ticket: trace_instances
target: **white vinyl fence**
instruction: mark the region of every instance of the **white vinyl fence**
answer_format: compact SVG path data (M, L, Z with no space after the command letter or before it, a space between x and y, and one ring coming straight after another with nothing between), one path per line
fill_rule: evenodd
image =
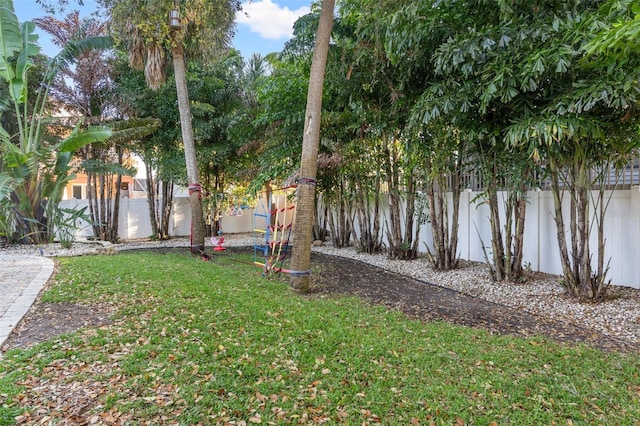
M120 201L118 234L121 240L127 240L149 238L152 234L149 214L148 201L144 198L122 198ZM184 197L174 198L169 230L170 236L185 237L190 236L191 212L188 198ZM248 209L243 212L243 216L223 216L221 221L223 233L246 233L252 231L253 210ZM74 199L60 202L62 208L81 208L88 205L87 200L80 200ZM78 237L85 236L93 236L92 227L87 223L83 223L76 234Z
M608 278L612 280L612 284L640 289L640 187L635 186L627 190L606 191L606 197L610 197L605 222L605 264L610 260L610 268ZM558 275L562 273L557 240L556 227L553 216L553 197L551 191L529 191L525 227L525 250L523 262L533 270ZM481 192L466 191L461 194L460 207L458 253L461 259L485 262L482 247L486 247L488 255L491 256L491 241L490 214L488 205L474 200ZM431 249L432 235L430 223L421 224L419 248L421 252L425 252L425 242ZM593 252L593 263L597 258L597 236L594 231L591 236L590 245ZM567 195L563 200L567 212L570 201ZM388 204L384 204L382 211L388 212ZM450 193L448 203L452 202ZM388 214L384 215L388 222ZM386 197L384 203L389 203ZM566 224L570 220L566 217Z
M605 263L611 260L608 276L614 284L629 287L640 288L640 188L636 186L628 190L607 191L605 199L611 196L605 219ZM525 251L523 261L530 266L532 270L561 275L561 268L554 215L553 194L549 191L529 191L528 196L524 243ZM461 206L459 244L460 255L463 259L483 261L482 244L488 247L487 252L491 250L491 235L488 206L470 203L479 193L463 192L461 199ZM597 258L597 236L595 230L591 233L590 246L593 252L593 263ZM569 209L569 197L565 196L563 200L566 213ZM565 217L565 223L569 224L569 217Z
M611 259L609 277L615 285L640 288L640 187L634 185L631 189L607 191L610 200L606 215L605 232L605 263ZM528 196L527 216L525 226L525 246L524 261L532 270L561 275L561 268L553 212L553 198L550 191L529 191ZM484 262L482 247L484 243L490 253L491 238L488 205L472 202L479 192L466 191L461 194L461 205L458 252L461 259ZM122 240L148 238L151 234L147 200L122 198L120 208L119 235ZM170 236L190 236L191 215L188 198L175 198L171 219ZM224 216L221 220L223 233L245 233L253 231L253 210L247 208L242 216ZM430 224L422 224L420 235L420 251L425 251L424 243L431 244L432 238ZM63 200L63 207L86 206L86 200ZM591 245L596 260L597 253L596 234L592 232ZM92 231L88 226L78 232L82 235L91 235ZM569 200L566 196L564 201L568 210Z

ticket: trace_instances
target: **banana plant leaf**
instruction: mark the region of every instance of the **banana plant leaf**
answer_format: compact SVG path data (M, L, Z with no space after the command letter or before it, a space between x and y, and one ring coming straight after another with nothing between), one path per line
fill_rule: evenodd
M91 127L85 130L81 131L77 129L59 145L59 152L74 152L83 147L91 143L99 142L108 139L113 133L110 128L102 126L98 126L94 127Z
M20 185L21 185L24 180L20 178L16 178L5 173L0 173L0 202L5 201L3 200L9 199L14 190Z
M12 0L0 0L0 75L5 81L10 82L15 76L15 71L11 62L22 48L22 38L19 23L14 11Z

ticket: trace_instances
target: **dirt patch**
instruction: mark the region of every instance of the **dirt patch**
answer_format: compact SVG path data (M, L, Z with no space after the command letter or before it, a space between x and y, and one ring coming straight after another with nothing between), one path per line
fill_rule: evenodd
M30 309L26 315L6 341L2 347L3 351L15 348L27 348L35 344L46 341L60 335L91 327L100 327L111 323L111 311L108 307L96 305L90 306L68 303L44 303L37 301Z

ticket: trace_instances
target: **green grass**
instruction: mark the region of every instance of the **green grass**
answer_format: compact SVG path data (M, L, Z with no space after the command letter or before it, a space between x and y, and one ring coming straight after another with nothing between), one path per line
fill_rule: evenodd
M46 302L109 303L118 308L113 325L66 335L24 351L9 351L0 362L0 424L14 424L16 415L51 416L53 421L69 418L82 407L81 416L123 421L129 424L304 424L464 424L577 424L640 425L640 368L637 355L605 353L584 346L564 347L540 338L528 339L494 336L486 332L440 323L424 323L406 318L400 313L368 305L354 298L307 298L292 293L284 280L262 278L259 268L247 265L251 257L225 253L206 263L184 254L131 253L108 256L61 259L55 283L42 297Z

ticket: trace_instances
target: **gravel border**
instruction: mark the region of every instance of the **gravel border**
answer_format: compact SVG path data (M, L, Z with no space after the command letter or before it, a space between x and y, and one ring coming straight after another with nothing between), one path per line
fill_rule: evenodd
M526 282L517 284L505 283L497 284L491 281L486 265L474 262L463 262L459 269L447 272L435 271L424 257L411 261L391 260L385 254L373 255L358 253L353 247L338 249L324 244L324 246L314 246L312 250L331 255L353 259L379 267L391 272L405 275L448 288L488 301L556 320L569 322L587 329L592 329L628 342L635 346L640 346L640 290L631 288L614 286L610 287L607 300L599 304L579 303L565 295L565 290L554 276L538 273L531 273ZM3 253L21 255L68 256L109 253L132 249L172 247L190 247L188 238L175 238L167 241L130 241L112 245L108 243L91 241L75 242L71 249L62 249L58 243L36 247L32 246L12 246L2 248ZM253 246L255 240L253 236L245 234L226 234L224 246L233 247ZM205 246L209 249L214 245L208 239Z

